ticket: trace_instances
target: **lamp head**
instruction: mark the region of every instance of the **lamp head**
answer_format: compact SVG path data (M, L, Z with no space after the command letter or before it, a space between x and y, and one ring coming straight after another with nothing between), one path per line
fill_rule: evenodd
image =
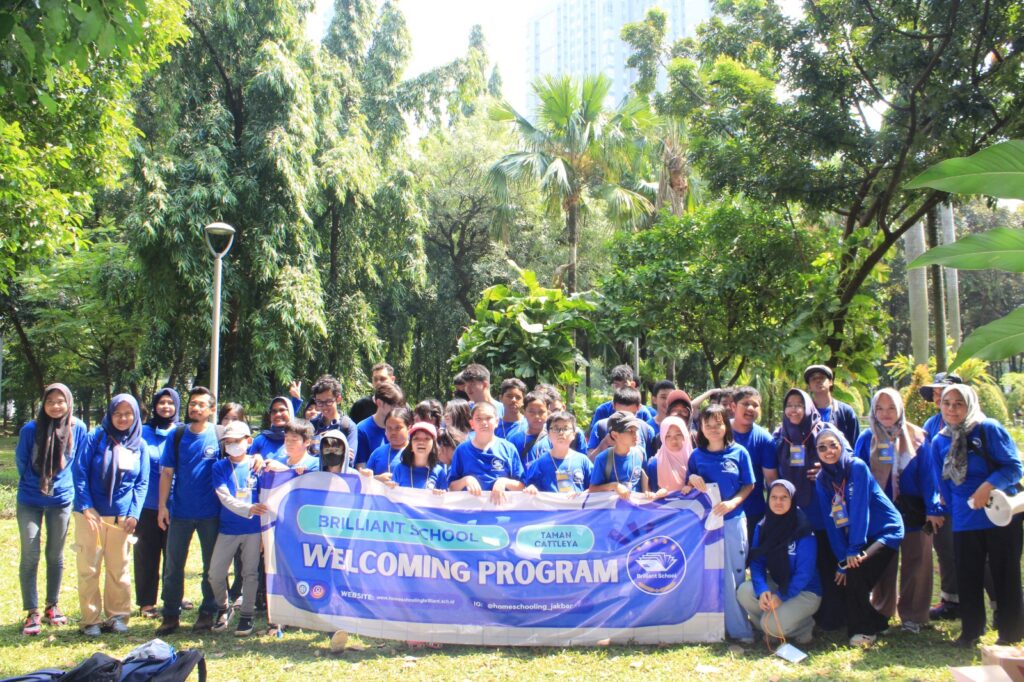
M236 231L231 225L221 222L215 222L204 226L204 236L207 246L216 259L222 257L228 253L233 243L233 239ZM212 238L227 238L227 245L221 250L217 250L213 247Z

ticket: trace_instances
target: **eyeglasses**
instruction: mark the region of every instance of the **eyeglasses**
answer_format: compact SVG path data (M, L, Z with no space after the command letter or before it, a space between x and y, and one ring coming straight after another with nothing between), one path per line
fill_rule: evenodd
M837 451L841 448L838 443L833 441L830 441L817 445L817 451L821 453L833 451Z
M314 400L314 404L319 407L325 407L336 403L336 399L332 398L323 400L317 399Z
M557 427L550 429L550 432L557 434L561 434L563 435L568 434L572 434L575 430L571 427Z
M191 401L188 403L188 407L192 407L203 408L209 407L209 403L203 399L199 401Z

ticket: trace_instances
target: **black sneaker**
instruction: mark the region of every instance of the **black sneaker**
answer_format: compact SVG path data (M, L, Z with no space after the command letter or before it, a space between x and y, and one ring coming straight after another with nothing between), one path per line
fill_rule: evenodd
M979 639L966 637L961 636L951 642L952 646L962 649L975 649L979 643Z
M180 623L178 618L164 617L160 625L155 631L155 635L159 637L165 636L173 633L178 630Z
M222 632L227 630L230 617L230 610L220 609L215 616L213 625L210 629L214 632Z
M244 637L250 635L253 631L253 618L250 616L240 616L234 632L235 636L240 637Z
M938 604L930 609L929 616L931 620L959 620L960 616L960 607L958 603L949 602L942 599Z
M214 623L212 614L200 612L192 627L193 632L210 631Z

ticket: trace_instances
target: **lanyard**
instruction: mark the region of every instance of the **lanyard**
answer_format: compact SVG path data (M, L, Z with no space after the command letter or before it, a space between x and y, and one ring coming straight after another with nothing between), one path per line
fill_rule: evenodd
M618 472L613 460L613 464L612 468L617 484L620 484L621 482L618 476ZM631 465L633 458L631 451L630 453L627 453L627 464ZM612 457L615 458L614 450L612 450ZM632 472L632 468L630 465L630 472ZM631 475L630 478L631 481Z

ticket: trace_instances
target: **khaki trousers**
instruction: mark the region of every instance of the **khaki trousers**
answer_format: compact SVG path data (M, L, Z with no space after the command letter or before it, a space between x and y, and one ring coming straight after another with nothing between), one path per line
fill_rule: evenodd
M131 610L131 583L129 565L129 536L123 529L124 517L103 517L98 531L94 531L83 514L75 511L75 548L77 555L78 586L81 615L80 627L104 623L103 613L108 619L119 615L127 623ZM100 568L106 563L104 586L101 595L100 582Z

